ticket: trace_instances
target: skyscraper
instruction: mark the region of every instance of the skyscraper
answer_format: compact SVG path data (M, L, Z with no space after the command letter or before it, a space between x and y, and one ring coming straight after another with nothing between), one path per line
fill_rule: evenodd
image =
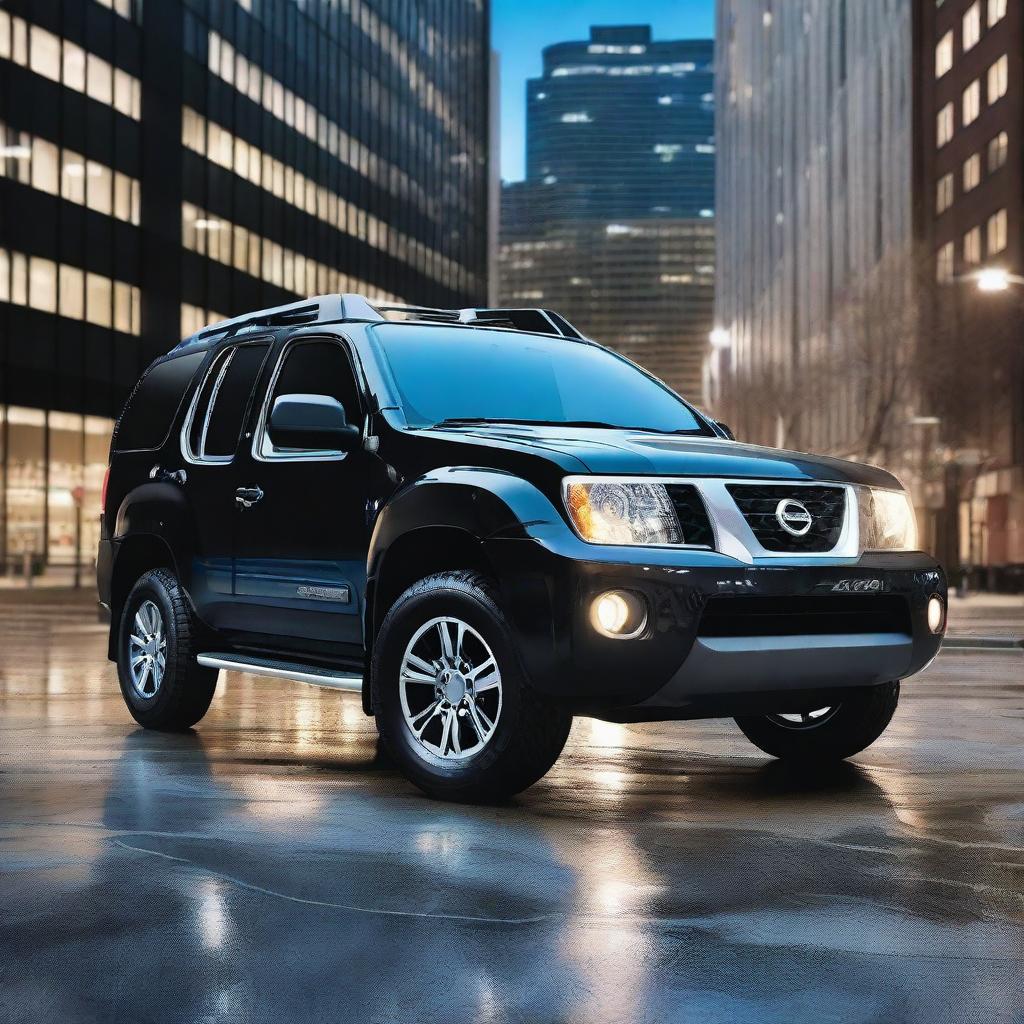
M926 373L922 375L923 407L933 421L934 442L949 450L950 459L941 553L950 563L972 566L979 580L992 585L1003 582L1019 590L1024 566L1024 292L1024 6L1012 0L916 0L917 45L913 63L918 116L915 144L915 215L927 267L921 334L927 345ZM980 289L978 273L986 269L988 287Z
M655 41L648 26L593 27L588 41L559 43L544 49L543 77L527 82L527 178L503 188L500 296L505 304L546 306L558 310L589 335L620 350L680 390L696 398L705 344L711 324L714 263L714 151L713 44L710 40Z
M0 10L0 571L20 563L24 551L57 563L74 557L74 502L86 508L83 552L94 548L94 524L112 420L145 365L206 321L318 293L350 290L424 304L457 305L486 300L489 53L487 4L449 0L414 7L400 0L158 0L64 0L63 4L8 0Z

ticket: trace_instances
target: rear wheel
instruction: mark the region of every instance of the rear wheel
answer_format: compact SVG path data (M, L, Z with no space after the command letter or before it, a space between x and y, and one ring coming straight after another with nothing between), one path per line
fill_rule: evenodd
M773 757L792 761L825 762L842 760L863 750L882 734L891 720L897 706L900 690L899 680L885 684L847 691L840 703L811 711L789 712L766 715L736 717L736 722L750 741Z
M167 569L157 569L146 573L137 581L124 604L119 630L117 663L121 691L129 711L139 724L150 729L177 731L188 729L202 719L210 705L216 686L218 671L197 665L194 641L196 625L190 604L177 578Z
M454 800L499 800L527 788L547 772L565 745L572 716L542 700L527 683L514 648L513 639L490 582L477 573L455 572L430 576L406 590L387 615L376 640L372 674L377 725L387 747L411 781L430 794Z

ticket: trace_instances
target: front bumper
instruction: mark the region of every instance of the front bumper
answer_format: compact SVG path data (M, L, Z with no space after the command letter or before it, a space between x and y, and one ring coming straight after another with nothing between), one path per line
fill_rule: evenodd
M595 547L571 542L562 551L533 539L492 541L489 550L516 633L521 656L533 686L578 712L618 720L701 717L745 712L782 694L791 702L839 688L870 685L905 678L922 669L937 653L941 640L927 625L927 601L933 594L946 601L946 579L936 561L921 553L867 554L859 558L747 565L712 551L635 549L629 562L618 548L615 561L594 560ZM619 588L642 593L649 610L648 628L632 641L602 637L592 627L588 609L602 591Z

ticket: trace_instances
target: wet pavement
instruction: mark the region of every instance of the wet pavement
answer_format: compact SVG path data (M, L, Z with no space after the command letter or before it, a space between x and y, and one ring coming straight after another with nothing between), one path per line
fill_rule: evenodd
M795 775L761 756L729 722L617 726L579 720L562 758L547 778L508 806L467 809L424 799L378 754L375 732L356 698L285 682L223 673L212 711L190 736L151 735L136 728L122 706L101 633L77 607L58 613L40 599L0 606L0 1021L467 1021L610 1022L671 1021L1014 1022L1024 1020L1024 650L944 651L926 674L907 685L895 720L883 739L854 761L822 776Z

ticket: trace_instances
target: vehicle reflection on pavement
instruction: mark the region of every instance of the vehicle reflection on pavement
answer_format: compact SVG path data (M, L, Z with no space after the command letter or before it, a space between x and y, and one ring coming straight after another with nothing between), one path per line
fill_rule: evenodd
M194 734L168 735L139 731L123 708L101 633L87 623L6 608L0 622L0 1017L33 1020L467 1020L500 1021L793 1020L1012 1021L1024 1015L1020 986L1024 950L1019 653L946 653L908 692L890 732L856 761L812 776L761 759L729 722L629 726L578 721L565 754L545 780L507 806L451 806L421 796L389 766L357 699L289 683L228 674L223 678L211 713Z

